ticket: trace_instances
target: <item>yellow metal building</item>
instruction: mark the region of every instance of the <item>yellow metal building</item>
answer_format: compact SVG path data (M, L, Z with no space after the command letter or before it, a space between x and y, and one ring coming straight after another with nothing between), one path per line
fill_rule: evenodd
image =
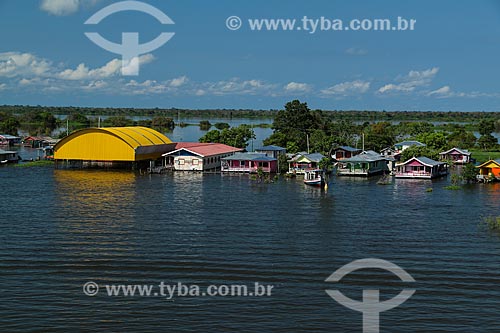
M83 166L88 166L88 164L100 166L112 166L115 164L155 160L161 157L161 155L172 150L175 146L169 138L162 134L152 129L144 127L109 127L107 128L89 128L76 131L58 142L54 148L54 160L59 161L75 162L80 161L84 162Z

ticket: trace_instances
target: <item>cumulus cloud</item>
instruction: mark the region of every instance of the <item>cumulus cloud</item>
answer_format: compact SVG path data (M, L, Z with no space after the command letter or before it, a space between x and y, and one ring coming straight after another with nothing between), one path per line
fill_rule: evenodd
M113 76L117 75L121 73L122 61L118 59L113 59L103 66L95 69L91 69L83 63L79 64L75 69L66 69L62 71L58 74L59 77L66 80L78 80L91 79L104 78ZM146 54L139 57L139 64L143 65L150 62L154 60L154 56L150 54Z
M1 83L0 86L0 90L5 90L7 88L7 84L3 83Z
M300 93L301 92L307 92L311 90L311 86L310 85L306 83L301 83L295 82L291 81L293 82L288 83L284 88L286 92Z
M171 80L170 79L169 85L173 87L179 87L186 84L189 80L187 76L180 76L182 77L175 78Z
M393 83L387 84L379 88L378 91L381 94L393 92L400 92L407 93L415 91L417 88L426 87L430 84L439 71L438 66L433 68L421 71L412 70L406 75L397 79L401 83Z
M348 96L361 94L365 93L369 90L371 83L366 81L357 80L353 81L343 82L322 90L321 91L322 94L328 96Z
M10 52L6 52L4 53L0 53L0 76L9 77L14 77L22 75L27 75L42 76L46 75L49 71L51 67L51 63L49 61L39 58L34 55L28 53Z
M204 91L208 94L217 95L226 95L230 94L235 95L254 95L259 94L268 95L273 92L277 90L278 85L269 83L259 80L251 79L253 80L242 80L238 78L234 78L226 81L210 82L206 82L201 85L200 89Z

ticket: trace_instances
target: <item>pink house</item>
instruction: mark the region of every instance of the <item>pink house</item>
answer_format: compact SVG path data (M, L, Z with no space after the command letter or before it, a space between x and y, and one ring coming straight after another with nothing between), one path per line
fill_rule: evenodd
M277 164L277 159L273 157L270 157L265 154L259 153L235 153L234 155L222 158L221 161L221 170L224 172L236 172L253 173L257 172L260 167L263 172L270 173L274 173L278 171Z
M448 165L443 162L438 162L426 157L414 157L403 163L396 164L396 168L395 175L396 178L407 178L426 179L430 179L447 175L448 173Z
M454 162L456 164L466 164L470 162L471 160L471 153L468 151L463 149L455 148L450 149L450 150L443 152L440 153L440 159L443 160L450 160Z

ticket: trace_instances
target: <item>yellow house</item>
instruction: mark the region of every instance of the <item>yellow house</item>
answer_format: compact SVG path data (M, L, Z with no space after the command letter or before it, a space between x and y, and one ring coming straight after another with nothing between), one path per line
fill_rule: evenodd
M152 129L144 127L110 127L106 128L89 128L76 131L59 141L54 147L54 159L59 166L61 163L71 166L79 167L100 166L108 167L125 166L132 166L140 162L150 161L158 159L163 154L172 150L175 146L169 138L162 134Z
M478 166L479 170L479 177L480 179L484 179L494 177L497 179L500 179L500 159L496 159L498 160L490 160Z

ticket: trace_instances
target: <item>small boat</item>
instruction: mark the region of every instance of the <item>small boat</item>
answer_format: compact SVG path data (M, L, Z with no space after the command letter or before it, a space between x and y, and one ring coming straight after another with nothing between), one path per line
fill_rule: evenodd
M325 175L324 170L320 169L311 169L309 170L305 170L304 183L307 185L322 187L324 187L326 182L325 181Z

